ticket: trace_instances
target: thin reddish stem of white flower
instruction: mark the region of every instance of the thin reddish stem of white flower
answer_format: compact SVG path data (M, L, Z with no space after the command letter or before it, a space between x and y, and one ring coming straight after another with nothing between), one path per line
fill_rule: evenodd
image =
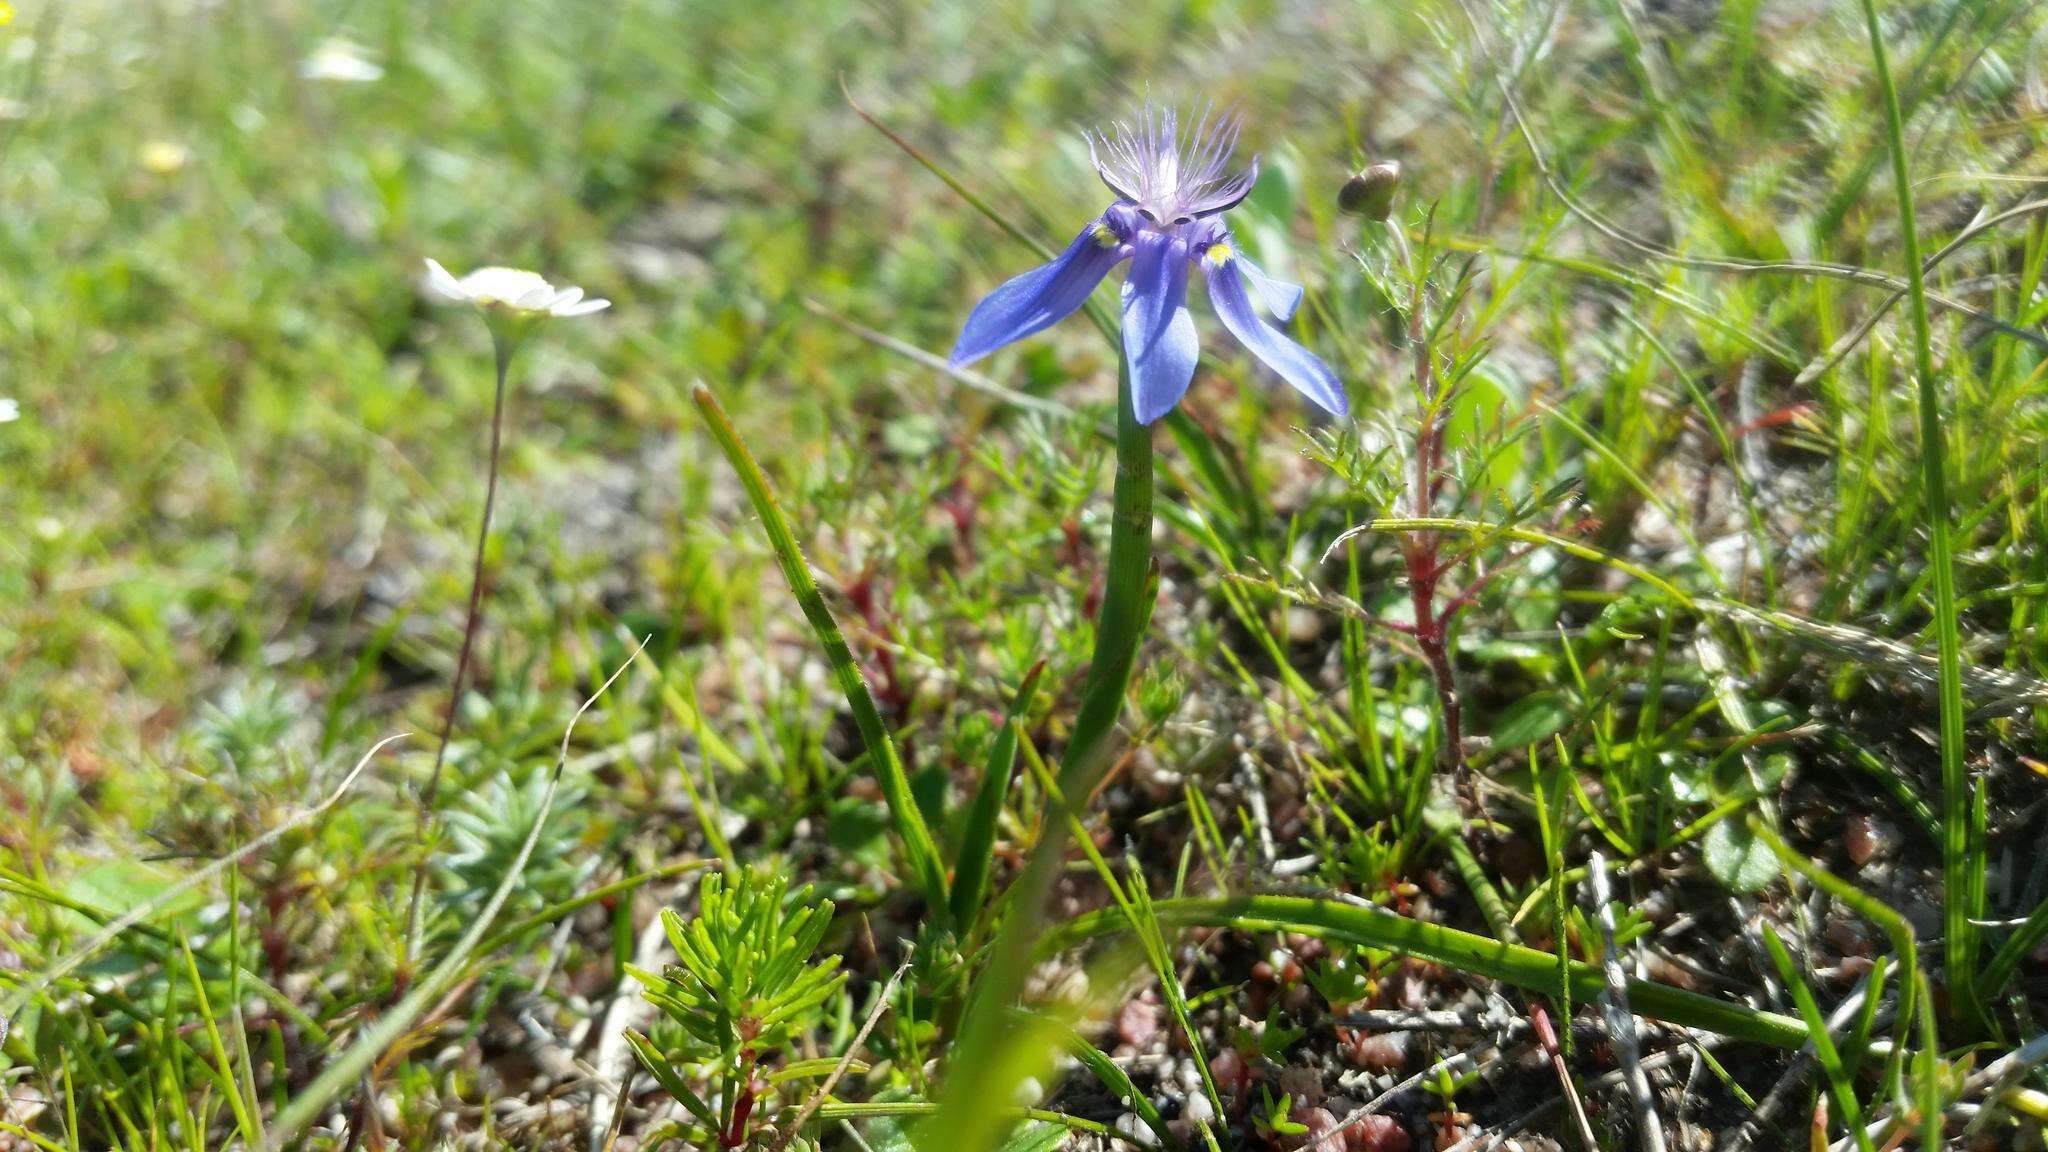
M434 810L452 731L480 626L485 562L500 471L502 427L513 339L492 326L496 378L489 447L486 494L474 554L463 637L451 682L451 693L443 713L433 766L420 796L420 841L423 851L437 820ZM402 985L416 957L421 931L426 862L424 857L415 873L408 909L405 957L397 978Z

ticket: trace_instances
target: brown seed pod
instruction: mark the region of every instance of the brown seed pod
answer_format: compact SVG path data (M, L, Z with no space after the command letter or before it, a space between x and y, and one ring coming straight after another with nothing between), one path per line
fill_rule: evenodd
M1401 166L1397 160L1382 160L1367 167L1348 179L1338 194L1338 204L1341 211L1378 221L1385 221L1390 215L1394 196L1400 182Z

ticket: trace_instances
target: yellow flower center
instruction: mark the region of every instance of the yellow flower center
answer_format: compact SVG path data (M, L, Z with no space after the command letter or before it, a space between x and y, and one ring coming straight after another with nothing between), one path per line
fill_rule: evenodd
M1115 232L1107 223L1098 221L1092 228L1092 237L1097 246L1105 250L1114 248L1122 242Z
M1219 267L1229 262L1234 257L1234 251L1228 243L1219 242L1208 248L1204 256L1205 260L1214 266Z
M520 307L519 302L529 294L540 292L552 295L551 285L538 274L525 270L494 266L478 269L463 277L460 284L478 304Z

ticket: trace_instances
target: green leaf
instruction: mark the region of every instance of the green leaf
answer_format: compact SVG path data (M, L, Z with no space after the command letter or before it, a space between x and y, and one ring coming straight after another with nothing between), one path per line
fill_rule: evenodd
M1762 841L1735 820L1724 819L1709 829L1703 841L1704 861L1709 872L1726 887L1738 894L1752 893L1764 887L1779 875L1779 864L1776 854Z
M1276 224L1285 225L1291 222L1295 214L1299 183L1298 166L1292 157L1283 152L1276 151L1265 155L1260 178L1247 199L1245 207L1263 214Z
M123 911L161 897L177 888L182 877L163 865L135 860L110 859L92 864L78 871L69 882L66 892L73 900L90 906ZM181 894L162 911L189 912L204 903L204 895L196 890Z
M999 1146L999 1152L1051 1152L1065 1143L1071 1134L1071 1130L1056 1124L1042 1123L1023 1125Z
M795 1061L772 1073L768 1078L771 1084L781 1084L796 1080L821 1079L828 1076L838 1067L840 1060L835 1057L822 1057L814 1059ZM847 1063L847 1073L858 1076L868 1074L871 1065L859 1060L852 1060Z
M1539 677L1549 677L1558 664L1554 645L1547 647L1522 640L1487 639L1460 643L1458 647L1459 654L1476 663L1513 665Z
M696 1093L691 1090L674 1069L647 1038L634 1030L628 1029L624 1034L624 1038L643 1066L675 1100L707 1124L716 1124L716 1117Z
M1137 1088L1126 1071L1111 1058L1077 1033L1068 1032L1065 1038L1066 1046L1070 1054L1085 1067L1094 1073L1111 1096L1128 1102L1134 1112L1169 1149L1178 1150L1181 1146L1173 1136L1150 1098ZM1027 1131L1028 1127L1011 1138L1012 1144Z
M1574 713L1572 694L1557 690L1546 690L1525 695L1507 708L1496 718L1491 736L1498 749L1520 749L1545 739L1565 728L1572 720Z
M826 838L831 847L842 856L872 868L886 868L890 861L891 846L888 834L893 824L886 810L869 799L846 797L831 801L826 813Z

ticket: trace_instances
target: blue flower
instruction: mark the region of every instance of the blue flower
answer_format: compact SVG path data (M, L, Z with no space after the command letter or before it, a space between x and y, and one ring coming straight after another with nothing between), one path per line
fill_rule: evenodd
M1343 416L1349 406L1341 383L1326 364L1258 314L1260 307L1283 324L1292 318L1303 297L1302 287L1267 276L1239 248L1220 215L1244 201L1258 177L1257 158L1242 173L1229 173L1240 126L1234 116L1199 116L1191 132L1180 133L1176 112L1145 107L1136 124L1119 123L1088 138L1097 174L1119 198L1052 262L1005 282L976 305L950 357L955 365L966 365L1005 345L1045 329L1079 309L1110 270L1127 259L1132 262L1121 292L1124 348L1130 371L1135 416L1148 425L1174 408L1188 389L1200 352L1185 294L1191 271L1199 266L1214 309L1229 333L1302 394L1333 415Z

